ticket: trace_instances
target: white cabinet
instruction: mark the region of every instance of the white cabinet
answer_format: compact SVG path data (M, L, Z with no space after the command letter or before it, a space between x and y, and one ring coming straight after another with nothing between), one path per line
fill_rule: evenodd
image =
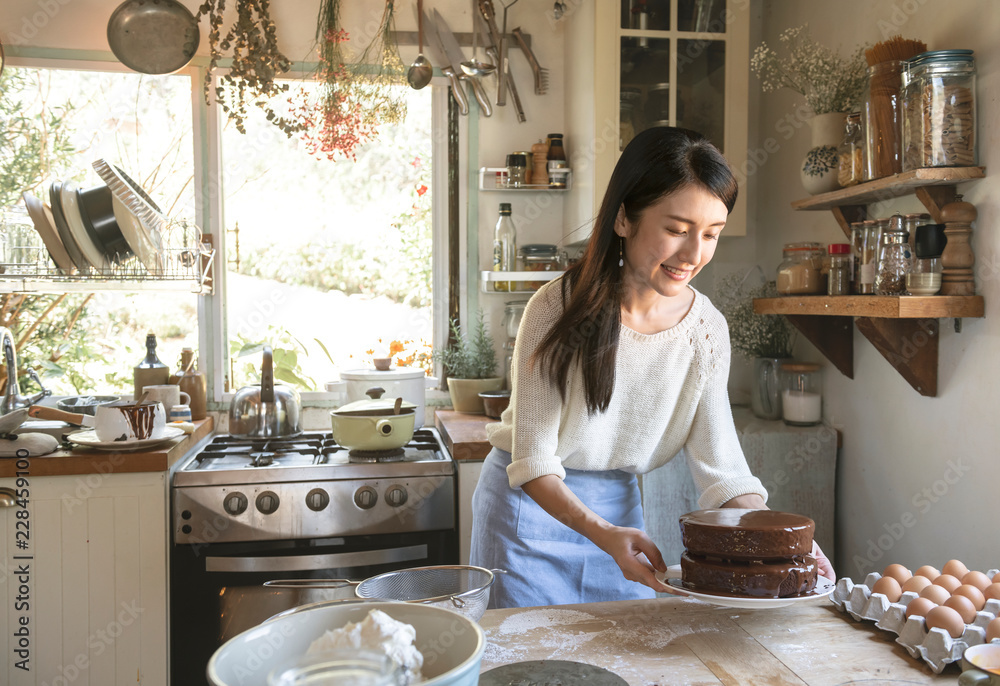
M461 460L457 462L458 468L458 500L459 514L458 518L459 530L460 557L459 564L469 565L471 539L472 517L471 499L482 470L484 464L482 460L474 461Z
M69 684L76 686L108 686L128 683L149 686L166 686L168 658L168 506L166 472L31 477L29 464L27 507L0 507L0 634L4 657L0 661L0 683L10 686ZM22 488L14 478L0 479L0 487ZM31 671L19 670L17 663L26 654ZM16 653L23 637L25 653ZM20 629L27 628L27 636L17 637ZM19 548L19 541L26 541L27 548Z
M566 20L566 144L576 190L566 201L566 226L578 226L594 220L622 146L633 133L657 125L683 126L705 133L722 149L741 181L739 199L727 225L726 234L741 236L746 234L746 177L744 173L748 142L749 31L751 3L740 0L713 3L702 0L609 0L578 4Z

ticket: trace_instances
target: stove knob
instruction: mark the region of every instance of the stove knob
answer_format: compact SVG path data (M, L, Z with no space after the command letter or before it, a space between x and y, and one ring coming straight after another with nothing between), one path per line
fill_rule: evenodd
M245 495L237 491L226 496L223 503L224 509L228 514L235 516L243 513L247 509L248 501Z
M306 504L309 509L313 511L319 512L325 509L329 504L330 498L326 491L319 488L317 488L310 491L306 497Z
M256 501L256 508L263 514L268 515L274 513L278 508L280 502L278 495L270 491L264 491L257 496Z
M408 494L405 488L401 486L391 486L385 494L386 501L393 507L399 507L405 504L408 498Z
M356 491L354 495L354 500L357 506L362 509L371 509L376 505L378 498L377 492L371 486L363 486Z

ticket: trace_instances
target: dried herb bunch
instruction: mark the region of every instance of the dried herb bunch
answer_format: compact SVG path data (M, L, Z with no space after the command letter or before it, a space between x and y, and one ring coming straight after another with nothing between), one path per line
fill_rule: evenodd
M393 124L403 122L407 111L405 95L407 91L403 87L407 86L406 75L407 70L400 57L394 39L394 0L387 0L379 29L356 63L355 71L359 76L364 72L368 72L364 78L359 79L359 95L363 95L368 104L366 115L367 122L376 125L386 123Z
M750 285L746 284L752 272L747 274L733 273L720 280L714 302L728 322L732 350L750 360L759 357L774 358L791 357L795 334L794 329L783 316L758 314L753 311L753 298L779 297L774 281Z
M222 29L226 0L205 0L199 8L197 18L208 16L210 26L209 35L211 58L204 86L206 102L211 102L211 75L227 52L232 51L232 64L228 73L221 76L214 93L217 101L240 132L246 134L244 123L251 106L263 108L268 120L290 136L303 130L304 125L297 117L279 114L272 105L276 97L288 90L288 84L276 83L277 76L289 71L292 62L278 49L275 26L269 15L269 0L236 0L237 19L223 38Z

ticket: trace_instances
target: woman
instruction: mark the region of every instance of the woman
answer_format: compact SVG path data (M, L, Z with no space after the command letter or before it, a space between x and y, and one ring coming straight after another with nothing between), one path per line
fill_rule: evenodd
M487 427L492 447L473 497L472 565L507 570L494 588L492 607L512 607L647 598L667 589L654 578L667 568L658 549L643 530L642 506L636 477L668 462L684 447L702 507L765 508L766 489L749 471L735 432L727 394L730 348L725 318L689 283L712 257L737 195L737 182L721 153L698 133L679 128L657 127L638 134L627 146L614 171L583 258L561 278L542 286L525 307L516 342L511 373L512 399L500 422ZM824 557L823 575L834 576Z

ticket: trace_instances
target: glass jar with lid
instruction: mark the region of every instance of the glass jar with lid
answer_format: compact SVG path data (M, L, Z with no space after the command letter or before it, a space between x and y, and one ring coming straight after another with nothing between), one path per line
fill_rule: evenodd
M846 243L830 244L828 248L827 289L827 295L849 295L851 288L851 245Z
M516 338L519 327L527 301L520 300L518 301L509 301L505 303L504 314L501 324L504 328L508 337L512 340Z
M838 148L838 181L841 187L847 187L855 185L863 180L863 148L861 126L861 113L857 112L848 115L846 122L844 136Z
M915 244L916 235L918 226L925 224L931 224L932 220L929 214L925 213L910 213L903 216L903 227L908 235L908 242L912 250Z
M889 227L883 234L880 256L878 263L874 287L876 295L903 295L906 291L906 277L912 268L912 254L907 239L907 233L902 227L902 216L897 214L893 216Z
M866 220L861 222L860 235L856 244L858 252L858 263L856 275L856 294L873 294L877 263L877 243L878 237L876 220Z
M920 167L975 166L978 162L976 141L976 71L972 50L943 50L922 53L908 61L908 83L903 95L909 99L906 108L914 111L914 121L904 129L904 149L913 148L912 163ZM916 112L919 112L920 121L919 128L915 123Z
M812 426L820 423L822 419L822 389L821 366L813 363L787 362L781 365L782 385L782 418L786 424L794 426Z
M822 244L814 242L785 243L783 250L783 259L777 270L776 288L781 295L798 295L821 294L826 293L826 278L823 272L823 263L826 251Z
M565 253L559 250L556 245L546 244L530 244L519 247L518 254L524 271L559 271L563 269L565 264ZM534 291L544 285L545 281L526 281L524 287L528 290Z
M903 62L899 60L888 60L870 66L867 73L868 79L862 102L862 128L864 132L864 157L865 163L864 180L876 180L902 171L900 132L900 95Z

